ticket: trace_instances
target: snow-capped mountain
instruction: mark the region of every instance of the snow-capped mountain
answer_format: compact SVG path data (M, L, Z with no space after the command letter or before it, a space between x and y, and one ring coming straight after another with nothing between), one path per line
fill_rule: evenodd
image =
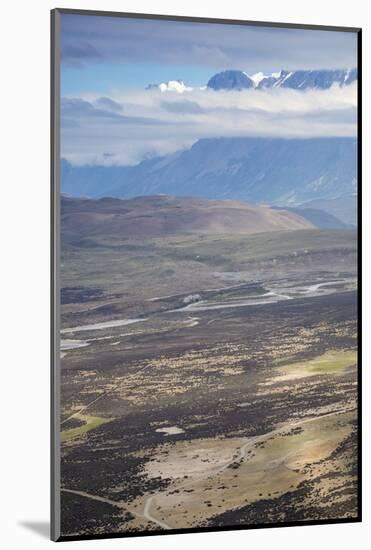
M239 90L247 88L255 88L259 89L268 88L288 88L300 90L309 89L327 89L336 83L341 86L348 85L357 80L357 69L345 69L343 70L312 70L308 71L304 70L292 71L281 70L280 72L267 75L261 72L256 73L250 76L246 72L238 70L230 70L218 73L209 79L207 84L207 88L215 90Z
M239 90L253 88L256 86L252 78L246 73L242 71L236 70L228 70L217 74L210 78L207 84L207 88L215 90Z
M341 87L352 83L357 80L357 69L348 68L343 70L302 70L292 71L282 70L278 72L274 72L269 75L260 72L250 75L247 72L239 70L227 70L216 74L209 79L206 86L198 89L226 90L262 89L273 88L287 88L299 90L312 89L327 89L336 83ZM162 92L170 91L180 93L187 91L191 91L195 89L187 85L181 80L171 80L158 84L150 84L145 88L148 90L158 90Z
M261 80L258 87L261 88L267 87L271 88L279 87L297 89L306 89L310 88L323 89L328 89L335 83L341 86L348 85L357 80L357 69L347 69L345 70L320 70L306 71L302 70L290 72L283 70L278 74L273 74Z

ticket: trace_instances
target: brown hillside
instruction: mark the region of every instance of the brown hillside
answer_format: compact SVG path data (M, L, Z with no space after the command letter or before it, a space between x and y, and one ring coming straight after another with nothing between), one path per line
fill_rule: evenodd
M62 198L61 217L63 234L78 234L84 237L102 235L119 235L123 237L155 237L178 234L191 233L214 234L249 234L285 230L297 230L313 228L312 224L297 214L291 212L229 200L210 200L195 198L164 196L151 196L124 200L107 198L98 200Z

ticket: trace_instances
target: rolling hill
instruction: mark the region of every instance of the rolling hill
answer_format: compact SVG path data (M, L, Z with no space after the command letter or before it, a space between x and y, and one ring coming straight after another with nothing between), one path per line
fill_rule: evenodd
M288 230L313 229L314 225L296 213L260 206L246 204L235 201L208 200L196 198L183 198L168 196L150 196L124 200L109 198L94 200L77 199L62 197L61 215L62 233L65 238L80 236L87 239L97 235L111 235L122 238L148 238L190 233L210 235L221 234L250 234Z
M285 210L295 213L302 217L311 223L315 226L320 229L346 229L353 228L355 224L349 223L345 223L330 213L324 210L314 208L298 207L295 208L285 207ZM277 208L276 206L271 208Z

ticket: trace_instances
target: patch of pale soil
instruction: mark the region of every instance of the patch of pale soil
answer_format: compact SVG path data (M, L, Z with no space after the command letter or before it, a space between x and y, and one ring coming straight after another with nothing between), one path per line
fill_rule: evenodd
M285 366L275 368L275 375L260 385L266 386L270 386L277 383L291 382L305 378L322 375L338 375L343 373L347 369L355 366L357 358L356 352L352 350L345 350L341 351L331 351L327 352L322 355L310 360L300 362Z
M185 432L186 431L181 428L176 426L170 426L168 427L158 428L154 431L161 433L164 433L165 436L169 435L173 435L180 434Z
M203 477L222 465L230 462L237 453L236 450L239 444L243 443L242 439L225 440L219 439L205 439L192 442L183 442L174 446L170 445L163 445L161 449L161 453L157 461L148 462L145 467L145 471L149 477L160 477L164 479L175 479L182 478L186 475L194 478Z
M349 422L354 416L354 411L339 414L335 411L324 416L293 421L262 436L247 438L207 439L190 442L178 442L174 445L166 444L162 445L152 460L145 465L145 472L150 477L170 478L172 482L168 488L151 496L150 507L148 503L149 495L145 495L136 501L137 507L141 509L147 504L147 510L152 516L174 528L194 527L211 517L224 511L243 506L261 499L279 496L297 487L299 483L309 478L308 465L319 462L331 454L352 429Z

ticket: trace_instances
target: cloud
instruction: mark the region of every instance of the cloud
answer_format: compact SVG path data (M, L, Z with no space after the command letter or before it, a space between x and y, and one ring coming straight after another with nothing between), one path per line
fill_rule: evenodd
M101 56L98 50L89 42L77 39L76 39L61 43L61 58L67 60L74 66L81 66L81 60L95 60L93 61L99 60Z
M62 61L69 65L79 66L95 62L118 63L144 63L201 65L216 69L231 68L239 68L248 72L278 70L283 68L287 70L354 67L357 63L357 33L347 32L240 25L232 24L219 24L98 16L66 15L62 15L61 51Z
M96 106L97 106L103 109L116 113L121 113L122 111L122 107L119 103L114 101L108 97L99 97L96 102Z
M118 115L110 109L102 109L97 106L101 105L103 100L104 103L104 98L100 98L100 100L96 106L87 101L80 98L62 98L61 103L61 112L62 120L79 119L79 118L94 117L116 118L120 115Z
M163 101L160 103L160 107L165 110L171 113L182 114L182 115L191 114L198 114L206 112L196 101L181 100L173 102L169 101Z
M87 124L94 121L97 123L102 119L107 119L107 123L129 124L142 125L158 125L167 124L166 120L157 119L149 117L145 117L128 115L123 114L124 106L113 100L107 97L99 97L92 102L81 98L62 98L61 103L61 120L65 123L72 123L80 121L81 125L85 119Z
M62 100L62 156L76 164L134 164L146 158L169 154L190 146L199 139L209 137L231 137L254 136L296 138L343 136L356 136L357 92L356 83L341 88L335 84L328 90L310 90L300 91L286 88L236 91L188 90L180 94L173 92L163 93L157 89L117 91L110 96L102 97L92 94L77 98L66 98Z

